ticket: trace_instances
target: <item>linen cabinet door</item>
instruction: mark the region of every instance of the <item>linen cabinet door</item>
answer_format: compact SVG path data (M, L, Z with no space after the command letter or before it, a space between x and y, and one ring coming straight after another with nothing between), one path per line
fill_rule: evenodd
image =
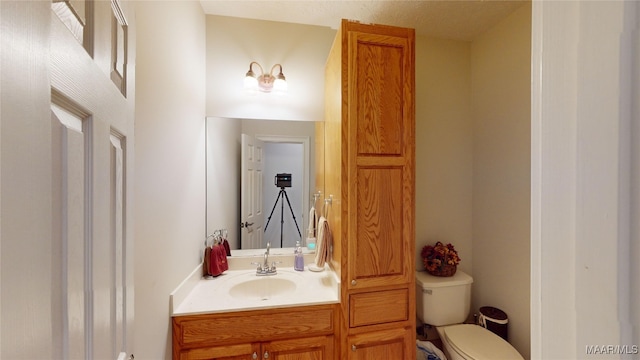
M349 104L348 117L348 210L348 283L349 289L354 289L410 283L412 274L414 231L414 141L413 64L413 37L407 35L405 30L387 30L391 33L376 33L374 28L373 34L357 31L350 32L348 39L348 100Z
M349 338L348 360L403 360L415 358L415 354L410 353L409 349L416 346L411 341L410 329L392 329L394 330L372 332L354 335Z

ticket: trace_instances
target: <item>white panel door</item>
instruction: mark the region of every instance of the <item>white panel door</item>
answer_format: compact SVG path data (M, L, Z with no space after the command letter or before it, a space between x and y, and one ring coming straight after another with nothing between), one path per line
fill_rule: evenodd
M77 11L65 11L67 7L85 2L53 3L51 14L51 49L52 155L54 251L53 270L57 285L53 290L53 322L56 357L68 359L127 359L133 351L133 253L131 185L131 172L133 122L132 79L126 75L130 48L133 12L118 1L85 3L85 26L83 32L76 29L84 21L73 21Z
M264 143L252 136L246 134L242 134L241 139L241 239L242 249L254 249L266 247L263 243L263 227L264 223L263 204L263 194L262 190L264 159Z
M131 203L131 163L133 144L133 78L127 75L127 63L135 59L132 26L125 21L135 19L131 3L121 4L117 1L0 1L1 29L0 95L2 114L0 120L1 165L0 178L1 238L0 359L108 359L127 358L132 353L133 297Z

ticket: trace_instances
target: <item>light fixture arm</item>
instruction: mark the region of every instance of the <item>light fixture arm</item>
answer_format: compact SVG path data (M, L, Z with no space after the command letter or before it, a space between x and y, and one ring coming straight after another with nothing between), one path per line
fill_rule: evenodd
M264 71L260 64L254 61L252 61L249 66L249 70L246 74L247 77L253 77L257 78L258 76L262 76L264 73ZM253 71L252 67L253 65L257 65L259 67L260 71L260 75L256 76L256 75Z
M277 78L281 78L284 79L283 71L282 69L282 65L280 64L275 64L272 68L270 72L270 76ZM274 74L274 70L277 68L275 67L279 67L279 71L277 75L275 77Z
M286 79L283 73L282 64L275 64L271 69L270 73L266 74L265 75L264 70L260 64L254 61L251 61L249 67L249 69L244 78L252 78L256 80L252 80L254 84L257 79L257 85L258 89L263 92L271 92L274 88L274 83L276 89L280 91L286 91ZM258 76L253 70L253 64L257 65L260 70L260 74ZM278 73L274 75L275 70L278 69Z

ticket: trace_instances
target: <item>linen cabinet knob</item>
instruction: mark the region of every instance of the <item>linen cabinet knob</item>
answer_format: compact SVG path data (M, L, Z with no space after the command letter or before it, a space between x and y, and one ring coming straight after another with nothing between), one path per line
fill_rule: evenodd
M266 350L263 356L264 359L269 359L269 354Z
M252 359L258 359L258 355L257 352L254 352L252 355Z
M351 281L351 285L355 286L356 284L357 286L357 282L355 279Z
M354 353L357 349L356 345L352 345L351 350L352 348L352 350Z

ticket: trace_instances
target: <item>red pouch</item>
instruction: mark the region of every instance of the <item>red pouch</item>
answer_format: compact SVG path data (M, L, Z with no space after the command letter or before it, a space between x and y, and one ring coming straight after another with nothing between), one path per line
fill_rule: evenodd
M227 255L225 247L222 244L215 246L219 248L218 255L219 257L218 262L222 273L228 269Z
M210 264L209 271L210 275L215 276L216 276L220 275L223 271L220 265L220 252L221 248L216 245L212 247L211 251Z

